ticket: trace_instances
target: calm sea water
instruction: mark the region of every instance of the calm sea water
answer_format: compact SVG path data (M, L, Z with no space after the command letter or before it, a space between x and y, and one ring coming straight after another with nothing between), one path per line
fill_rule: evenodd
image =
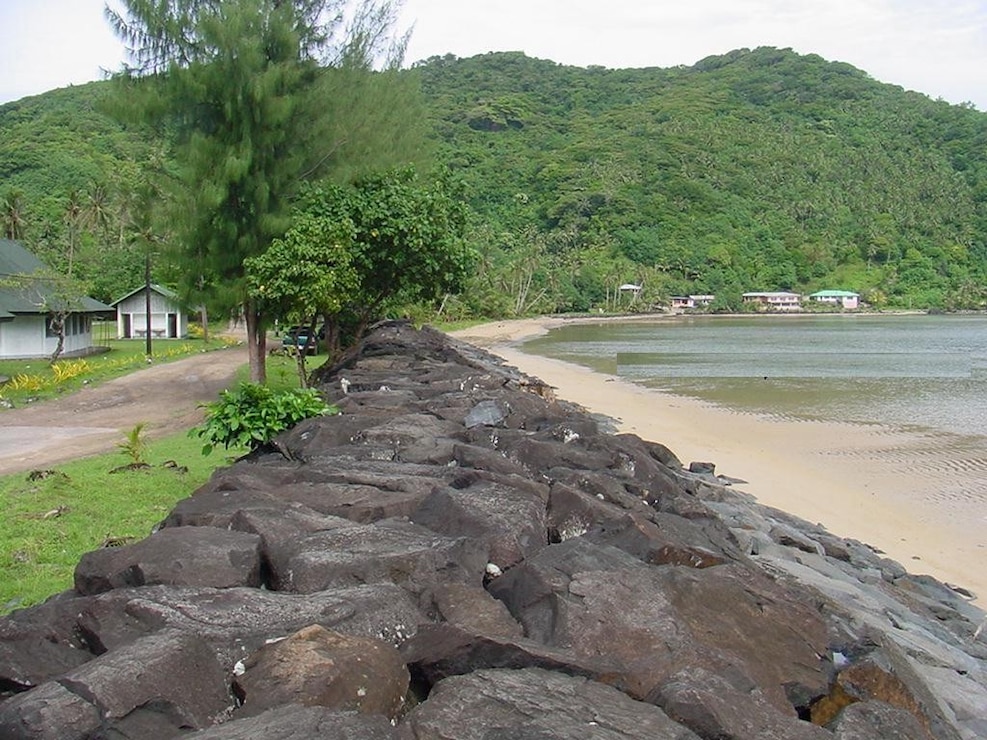
M565 325L525 344L524 351L578 363L672 393L694 397L739 411L785 417L872 423L944 433L987 438L987 316L840 316L758 317L695 317L667 320Z

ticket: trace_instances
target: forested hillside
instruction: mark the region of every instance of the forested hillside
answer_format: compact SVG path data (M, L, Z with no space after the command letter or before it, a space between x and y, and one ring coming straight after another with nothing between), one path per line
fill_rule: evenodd
M741 291L840 288L863 291L875 302L920 306L983 306L987 277L987 115L874 81L856 67L765 47L706 59L690 68L629 70L566 67L516 54L495 54L467 59L431 59L422 68L425 89L448 160L471 182L475 209L499 237L486 255L496 263L506 252L529 251L531 270L554 264L559 280L576 285L568 308L587 308L586 299L601 302L616 282L642 282L659 293L716 292L723 305L736 305Z
M709 58L689 68L616 70L568 67L514 53L428 59L407 74L419 74L437 145L437 157L466 182L475 217L472 239L482 264L467 295L444 303L447 313L492 315L615 307L620 283L642 283L648 304L682 293L716 293L719 308L736 308L744 290L857 289L875 305L983 309L987 292L987 114L877 82L853 66L768 47ZM165 146L131 134L100 112L98 101L104 83L94 83L0 106L0 214L8 235L15 221L27 245L58 266L72 253L82 275L95 283L94 295L106 299L140 265L141 241L149 238L133 207L147 174L161 166Z
M50 266L64 272L71 266L76 276L89 283L93 295L111 301L142 283L144 266L144 247L152 231L147 212L147 180L160 166L165 155L163 142L150 141L127 131L102 110L109 83L98 82L53 91L0 106L0 217L5 237L19 239Z

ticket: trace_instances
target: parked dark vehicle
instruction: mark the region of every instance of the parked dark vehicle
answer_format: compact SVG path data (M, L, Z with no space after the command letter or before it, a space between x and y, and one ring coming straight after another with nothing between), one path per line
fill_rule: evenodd
M307 347L307 354L317 354L319 350L319 346L325 338L325 331L324 327L319 327L314 337L309 341L310 326L293 326L286 329L282 341L282 346L287 349L302 351Z

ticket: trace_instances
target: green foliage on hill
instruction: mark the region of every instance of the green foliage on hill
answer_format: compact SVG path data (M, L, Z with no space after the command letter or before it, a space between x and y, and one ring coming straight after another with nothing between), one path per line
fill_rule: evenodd
M75 276L88 283L93 296L109 302L143 282L143 255L133 242L142 218L137 202L155 163L160 160L161 142L150 141L126 130L102 110L109 91L108 83L98 82L55 90L0 106L0 203L7 206L7 194L18 193L24 232L19 238L34 253L53 269L66 273L70 259L74 260ZM0 224L8 225L9 213L0 209Z
M641 283L649 303L679 293L715 292L719 308L736 308L744 290L857 289L877 305L982 309L987 298L987 114L875 81L855 67L769 47L711 57L687 68L617 70L569 67L512 53L434 58L418 65L438 157L466 182L473 213L471 241L482 261L467 292L442 304L447 317L618 307L621 283ZM27 218L26 244L46 258L68 239L64 207L73 188L84 195L101 185L113 204L144 178L162 145L127 131L100 113L101 82L0 105L0 203L11 188L20 190ZM101 230L85 221L78 260L80 272L101 274L96 255L109 265L126 244L122 206L112 209Z
M499 264L527 229L538 237L521 239L538 265L555 264L554 274L534 274L533 280L558 307L583 309L602 302L622 282L643 282L653 297L686 292L713 292L728 306L749 290L844 288L865 292L875 301L901 305L983 307L987 289L987 114L877 82L853 67L770 47L709 58L689 68L632 70L567 67L513 53L429 60L420 68L445 156L471 184L474 208L488 228L486 251L491 264Z

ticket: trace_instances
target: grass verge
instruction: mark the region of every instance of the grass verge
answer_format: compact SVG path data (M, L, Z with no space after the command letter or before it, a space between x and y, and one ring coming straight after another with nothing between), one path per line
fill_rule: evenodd
M124 543L145 538L176 504L208 480L213 471L247 450L230 450L208 458L201 455L202 442L184 432L149 442L144 458L149 467L110 472L129 463L128 454L119 452L85 458L57 466L52 473L33 481L32 474L20 473L0 477L0 503L6 515L0 521L0 568L4 575L0 582L0 613L35 604L58 592L72 588L74 568L83 554L102 546L109 540Z
M247 448L220 450L208 457L201 455L203 439L181 432L140 445L140 455L149 467L114 471L131 463L134 441L121 434L119 451L63 463L40 477L23 472L0 477L0 506L5 513L0 522L0 614L36 604L57 593L73 587L73 573L81 556L110 542L125 543L145 538L176 504L206 482L214 471L247 452ZM87 374L65 379L46 393L31 394L37 398L61 396L86 384L108 380L147 365L141 340L115 342L112 352L88 360L95 368ZM276 391L299 386L294 358L273 356L267 359L268 385ZM192 340L155 355L155 361L165 361L224 346L230 342ZM33 370L55 376L44 360L0 362L0 374L12 374ZM238 369L234 385L250 376L247 364ZM16 397L23 402L25 394Z
M29 472L0 476L0 506L5 513L0 523L0 614L41 602L52 595L73 587L74 568L83 554L103 546L109 540L124 542L145 538L176 504L206 482L214 471L247 452L247 448L216 451L211 457L202 456L202 439L182 432L147 442L140 455L149 467L111 472L130 463L133 446L123 434L119 441L120 451L80 459L55 466L53 473L32 481ZM268 359L268 385L277 390L299 387L293 358L273 357ZM238 380L246 380L250 371L246 365L238 369ZM140 367L146 362L139 354Z
M83 386L107 381L147 366L149 360L144 353L145 347L143 340L111 340L106 343L110 350L101 354L62 360L51 366L45 359L21 360L0 360L0 375L10 379L0 387L0 399L13 407L61 396L78 390ZM218 339L158 342L151 362L158 363L172 361L200 353L229 346L236 342L227 338Z

